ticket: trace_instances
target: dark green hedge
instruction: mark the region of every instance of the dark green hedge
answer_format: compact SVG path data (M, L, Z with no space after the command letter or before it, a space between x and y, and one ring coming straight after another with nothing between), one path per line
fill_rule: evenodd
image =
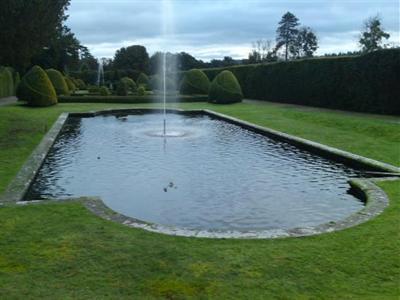
M364 112L390 114L400 114L400 49L387 49L360 56L350 57L320 58L266 64L237 66L225 68L205 69L203 70L211 81L221 70L229 70L233 72L240 84L246 98L329 108Z
M53 86L56 91L57 95L68 95L69 93L68 85L67 84L62 73L57 70L53 69L47 69L46 72Z
M132 95L134 96L59 96L59 103L133 103L131 104L140 103L151 103L162 102L162 98L161 95L152 95L138 96ZM206 102L208 98L206 95L198 95L188 96L179 95L175 96L167 96L167 102L173 103L176 102Z
M234 74L228 70L224 70L215 77L211 84L209 91L209 102L221 104L226 104L238 102L242 101L243 96L241 88Z
M210 86L210 82L208 78L204 73L202 70L196 69L192 69L187 72L186 73L183 78L180 85L180 93L189 95L192 94L208 94Z

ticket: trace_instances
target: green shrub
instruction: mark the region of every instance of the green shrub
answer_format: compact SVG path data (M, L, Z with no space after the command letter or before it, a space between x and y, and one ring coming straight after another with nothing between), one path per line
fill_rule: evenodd
M147 75L143 73L140 73L136 81L137 85L139 86L141 85L145 87L145 89L148 89L150 87L149 84L149 79Z
M183 94L208 94L210 86L210 82L208 78L203 71L197 69L193 69L187 72L186 72L182 80L180 87L180 93Z
M94 94L100 93L99 92L100 89L99 86L95 85L91 85L87 87L87 88L89 92L89 93Z
M86 89L86 85L85 82L81 79L75 79L75 84L79 90L83 90Z
M162 91L164 86L163 79L161 75L156 74L151 77L149 83L151 89L153 90L157 90ZM176 90L176 86L174 81L170 78L168 77L166 77L166 90L168 91L172 91Z
M127 80L121 80L117 83L116 90L116 94L119 96L126 96L128 95L129 87L127 82L125 81Z
M57 95L67 95L69 94L69 90L66 82L65 81L64 76L58 71L54 69L47 69L46 72L54 87L56 91Z
M99 88L99 92L101 96L106 96L110 95L110 92L108 88L104 86L103 86Z
M0 67L0 98L5 97L13 96L15 93L14 81L13 74L14 72L12 68L4 67Z
M239 102L241 101L243 97L241 88L236 78L232 72L226 70L223 71L215 77L211 84L209 92L209 101L213 103L217 103L224 104Z
M127 77L122 77L120 81L126 82L125 83L128 88L128 91L133 92L135 92L137 88L137 86L135 82L131 78Z
M71 78L70 78L66 76L67 77L64 77L66 83L69 91L72 92L76 90L76 86Z
M144 96L146 94L146 90L144 86L145 85L139 85L138 89L137 90L137 95L140 96Z
M47 106L52 105L57 103L57 95L55 90L47 74L43 69L38 66L34 66L29 72L25 74L17 88L17 97L21 100L27 101L29 105L34 106Z
M359 56L324 58L317 58L264 64L235 66L224 68L207 69L203 70L211 81L220 70L230 70L237 78L243 90L244 96L248 98L278 102L363 112L391 114L400 114L400 107L399 103L400 95L400 77L400 49L386 49Z

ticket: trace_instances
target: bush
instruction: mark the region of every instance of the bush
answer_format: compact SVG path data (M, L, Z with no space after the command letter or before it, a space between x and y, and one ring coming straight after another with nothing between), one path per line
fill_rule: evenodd
M67 85L69 91L72 92L76 90L76 86L71 78L70 78L66 76L65 78L64 78Z
M140 85L137 90L137 95L140 96L144 96L146 94L146 90L144 86L142 85Z
M204 69L204 73L212 80L220 70L229 70L234 73L243 89L244 96L248 98L278 102L363 112L393 114L400 114L400 107L399 103L400 95L400 77L400 49L386 49L359 56L309 59L264 64L236 66L225 68Z
M13 96L15 93L14 80L13 71L11 68L5 67L0 67L0 98L5 97Z
M104 86L103 86L99 88L99 94L102 96L106 96L110 95L110 92L108 88Z
M86 85L85 82L81 79L75 79L75 84L79 90L83 90L86 89Z
M89 93L94 94L100 93L99 92L100 89L99 86L95 85L91 85L87 87L87 88L89 92Z
M142 85L146 89L150 88L149 87L149 79L147 75L143 73L140 73L138 77L136 82L138 86Z
M57 95L67 95L69 94L69 90L66 82L65 81L64 76L58 71L54 69L47 69L46 72L53 85L55 90L56 90Z
M128 87L128 91L135 92L137 88L137 87L136 83L130 78L128 77L124 77L119 80L125 82L126 86Z
M236 78L232 72L226 70L223 71L215 77L211 84L209 92L209 101L213 103L227 104L231 103L240 102L243 97L241 88Z
M34 66L29 72L25 74L17 88L17 97L21 100L27 101L29 105L34 106L47 106L52 105L57 103L57 95L55 90L47 74L43 69L38 66Z
M127 96L128 94L129 87L127 82L123 80L120 80L117 84L116 90L116 94L119 96Z
M180 93L183 94L208 94L210 86L210 82L208 78L203 71L197 69L193 69L187 72L186 72L182 80L180 87Z
M156 90L163 91L163 87L164 83L163 84L163 79L160 75L156 74L151 77L149 83L150 87L152 90ZM174 81L171 78L167 77L166 78L166 90L168 91L172 91L176 90L176 86Z

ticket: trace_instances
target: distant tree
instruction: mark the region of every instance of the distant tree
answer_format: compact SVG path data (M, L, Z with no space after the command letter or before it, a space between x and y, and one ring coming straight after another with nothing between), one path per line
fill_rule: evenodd
M149 62L149 56L145 47L140 45L132 45L134 46L124 47L116 51L114 59L114 67L118 69L133 69L142 72L148 72Z
M362 32L359 42L363 52L370 52L375 51L382 48L382 38L387 39L391 36L381 28L381 20L379 16L377 16L370 18L364 22L364 32Z
M177 54L178 68L178 70L188 70L196 68L200 68L204 67L204 62L200 60L198 60L194 57L188 53L184 52L181 52Z
M298 19L296 16L289 12L288 12L283 15L281 20L277 29L277 32L276 43L277 41L276 50L284 46L285 60L288 60L289 51L292 46L296 43L298 32L298 28L297 28L299 24Z
M260 39L255 42L252 43L252 50L249 54L247 63L271 62L276 60L276 54L275 50L272 46L272 41L268 40L264 40Z
M43 47L47 46L52 38L57 35L57 29L67 17L65 12L71 0L2 0L0 12L0 26L1 30L0 37L0 65L9 65L15 67L21 71L23 71L30 65L32 57L40 53Z
M298 58L305 57L312 57L314 52L317 50L318 46L318 41L316 36L312 30L308 27L302 27L298 32L297 37L295 41L290 47L290 51L294 57Z

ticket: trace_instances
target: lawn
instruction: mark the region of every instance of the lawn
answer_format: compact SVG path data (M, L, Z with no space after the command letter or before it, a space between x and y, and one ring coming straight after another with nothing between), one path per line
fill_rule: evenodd
M398 299L400 278L400 228L399 224L400 200L399 181L380 183L392 202L382 215L362 225L339 232L304 238L268 240L219 240L173 237L130 228L98 218L78 203L64 203L33 205L21 207L10 206L0 208L0 298L92 298L166 298L171 299L192 298L236 299L295 298L359 298ZM178 105L183 108L208 108L282 131L395 165L400 165L400 118L347 113L276 104L239 104L223 106L200 103ZM88 111L106 108L139 107L132 105L89 104L61 104L54 107L35 109L17 105L0 107L0 192L2 192L59 114L64 111Z

